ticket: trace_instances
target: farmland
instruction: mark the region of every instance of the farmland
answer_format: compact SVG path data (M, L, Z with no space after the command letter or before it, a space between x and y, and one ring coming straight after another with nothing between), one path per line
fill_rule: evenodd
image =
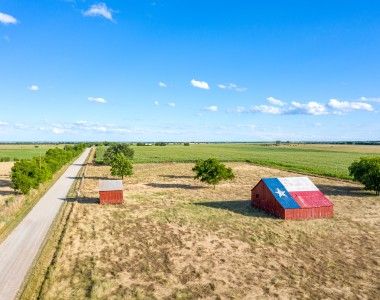
M5 158L9 158L10 160L21 159L27 159L45 154L45 153L49 148L56 147L63 147L63 145L45 144L34 145L30 144L0 144L0 160Z
M206 159L210 157L214 157L226 162L249 162L265 166L271 166L293 171L345 179L349 179L348 166L355 160L365 156L380 155L380 146L327 145L288 145L276 146L272 144L193 144L189 146L178 145L158 146L135 146L135 163L184 162L193 162L199 159ZM97 156L97 161L101 161L105 147L98 147Z
M255 297L268 298L362 298L375 299L379 293L380 221L380 204L375 194L364 191L356 184L318 177L311 178L335 204L335 215L333 219L302 221L285 221L273 218L249 206L250 188L262 177L289 176L295 173L239 162L227 163L234 171L237 177L232 181L221 184L214 190L192 179L191 164L185 163L135 164L135 175L124 180L125 192L125 203L120 206L100 206L96 204L98 179L110 177L109 166L90 165L87 170L80 197L66 204L61 221L62 229L55 252L46 273L41 275L40 285L27 285L22 298L29 299L36 294L41 299L67 299L71 298L112 299L130 298L135 299L251 298Z

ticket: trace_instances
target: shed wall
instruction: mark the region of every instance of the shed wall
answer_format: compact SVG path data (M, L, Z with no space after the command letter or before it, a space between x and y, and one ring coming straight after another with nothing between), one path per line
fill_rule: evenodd
M123 191L121 190L119 191L101 191L99 192L100 204L122 204L123 202Z

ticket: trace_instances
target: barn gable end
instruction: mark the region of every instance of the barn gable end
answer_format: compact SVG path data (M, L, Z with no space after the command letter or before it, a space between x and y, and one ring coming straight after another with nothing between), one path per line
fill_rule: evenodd
M308 177L288 177L284 178L262 178L259 182L251 191L251 202L252 206L259 208L278 217L286 219L306 219L332 217L333 215L333 205L329 199L316 187Z

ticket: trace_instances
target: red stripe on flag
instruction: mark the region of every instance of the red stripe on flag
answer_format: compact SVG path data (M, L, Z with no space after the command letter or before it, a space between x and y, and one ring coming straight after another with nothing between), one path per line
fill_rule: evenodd
M296 192L290 192L291 195L300 206L302 208L320 207L327 206L331 206L333 205L327 197L320 191L298 191Z

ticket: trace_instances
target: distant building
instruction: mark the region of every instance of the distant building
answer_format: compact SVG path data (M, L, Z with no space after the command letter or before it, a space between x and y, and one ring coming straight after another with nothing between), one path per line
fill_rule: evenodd
M251 200L252 206L263 210L280 218L287 219L308 219L333 217L333 204L313 183L308 177L286 177L282 178L262 178L259 182L251 191Z
M122 180L99 180L99 194L100 204L122 204L123 202L123 185Z

